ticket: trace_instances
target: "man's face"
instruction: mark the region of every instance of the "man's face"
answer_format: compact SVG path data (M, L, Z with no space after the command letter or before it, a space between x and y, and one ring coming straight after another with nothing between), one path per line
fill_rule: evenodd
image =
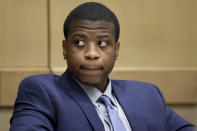
M67 60L68 69L75 78L82 83L95 86L98 88L105 88L107 84L108 76L111 71L118 56L119 45L120 44L115 42L115 35L114 26L111 22L101 21L78 20L74 20L70 25L69 32L67 38L67 40L63 41L63 47L64 55Z

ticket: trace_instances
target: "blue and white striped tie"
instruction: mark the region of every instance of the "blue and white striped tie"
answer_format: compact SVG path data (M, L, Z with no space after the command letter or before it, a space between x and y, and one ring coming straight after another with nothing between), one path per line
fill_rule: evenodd
M126 129L124 125L120 119L117 112L111 103L111 101L109 97L105 95L102 95L100 98L104 103L107 109L111 122L112 126L113 126L113 130L116 131L126 131Z

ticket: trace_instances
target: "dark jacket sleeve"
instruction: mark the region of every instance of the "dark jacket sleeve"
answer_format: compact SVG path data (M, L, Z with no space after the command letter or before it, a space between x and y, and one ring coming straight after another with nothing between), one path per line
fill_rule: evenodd
M186 120L184 119L175 112L169 108L170 107L165 106L166 115L167 125L169 131L193 131L195 130L195 126ZM166 105L165 99L164 98L160 90L155 86L159 93L163 101L164 105Z
M193 131L195 130L194 125L184 119L175 112L169 108L167 107L166 111L167 113L167 120L168 126L170 130L171 131Z
M18 93L14 107L14 112L12 118L11 116L10 125L10 131L54 131L53 126L52 126L54 121L52 117L50 116L53 116L53 109L49 94L48 93L41 80L37 79L33 77L29 77L22 81L19 87L18 92Z

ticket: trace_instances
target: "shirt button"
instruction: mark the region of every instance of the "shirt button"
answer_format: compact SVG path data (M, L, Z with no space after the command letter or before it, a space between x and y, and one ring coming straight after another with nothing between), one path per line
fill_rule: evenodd
M105 113L106 116L108 116L108 113Z

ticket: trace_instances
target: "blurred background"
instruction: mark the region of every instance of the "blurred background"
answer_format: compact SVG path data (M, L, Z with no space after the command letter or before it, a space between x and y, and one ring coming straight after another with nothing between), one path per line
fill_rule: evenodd
M119 79L137 80L150 82L155 84L159 87L166 99L168 106L175 110L180 115L191 122L197 125L197 23L197 0L109 0L96 0L107 6L114 11L118 18L120 23L120 51L119 58L113 71L110 78ZM9 130L9 120L13 111L13 106L17 92L19 83L24 77L35 74L52 73L60 74L64 72L66 68L66 63L63 59L62 51L63 29L63 24L66 17L71 10L80 4L88 0L0 0L0 126L2 131Z

